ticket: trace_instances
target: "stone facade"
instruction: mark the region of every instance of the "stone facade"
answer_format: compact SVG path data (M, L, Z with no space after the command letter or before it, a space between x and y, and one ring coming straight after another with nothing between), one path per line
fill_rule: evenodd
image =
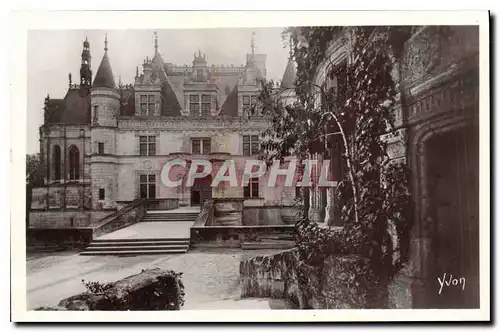
M181 205L198 205L203 198L188 187L170 188L162 184L161 171L167 161L180 158L190 161L200 159L217 159L219 154L235 161L237 173L242 174L246 160L258 158L258 135L270 126L269 120L260 115L257 100L261 80L266 78L266 55L250 53L246 57L246 64L239 66L215 66L207 63L206 56L200 52L195 53L192 66L178 66L164 61L155 39L154 57L145 57L142 74L137 66L134 84L116 86L111 68L112 60L109 56L106 39L105 52L93 83L89 84L93 72L82 69L82 82L88 82L79 86L71 84L65 99L45 98L45 122L40 131L40 152L47 165L46 186L33 189L34 199L32 205L31 226L49 226L43 211L79 211L84 215L94 211L113 210L138 198L178 198ZM290 205L295 197L294 189L267 188L267 177L258 182L258 191L246 196L243 187L232 188L222 185L211 190L214 197L247 199L246 205ZM90 56L90 44L85 40L81 66ZM71 147L78 152L78 163L68 155ZM72 175L76 166L79 175ZM73 187L80 189L75 194ZM89 224L83 221L77 225Z

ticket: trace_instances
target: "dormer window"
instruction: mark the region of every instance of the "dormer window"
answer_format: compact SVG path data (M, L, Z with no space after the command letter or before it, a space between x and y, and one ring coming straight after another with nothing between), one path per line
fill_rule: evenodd
M212 109L212 99L213 99L212 95L206 94L199 95L189 95L189 108L191 116L210 116Z
M155 96L153 95L140 95L140 115L143 116L154 116L155 114Z
M201 82L205 81L204 73L203 69L198 69L196 72L196 81Z
M253 113L255 108L257 104L257 96L253 95L243 95L242 102L242 109L244 114L249 115Z

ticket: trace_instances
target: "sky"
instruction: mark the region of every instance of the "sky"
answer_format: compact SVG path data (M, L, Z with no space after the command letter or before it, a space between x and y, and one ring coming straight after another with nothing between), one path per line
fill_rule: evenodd
M83 41L88 38L92 60L92 69L94 77L104 53L104 39L106 32L108 39L108 53L116 84L121 76L122 84L133 84L137 66L141 65L146 57L152 58L154 54L154 31L158 36L159 50L165 62L181 65L191 65L194 53L200 51L206 54L208 65L230 65L239 66L245 64L246 54L251 52L251 44L252 32L255 32L255 53L266 53L267 79L281 79L286 66L288 50L281 38L282 28L267 28L233 29L139 30L32 30L28 32L27 59L28 80L27 99L27 154L39 152L39 142L38 129L43 123L43 109L44 99L48 94L52 98L64 98L68 88L69 81L68 74L72 73L72 84L79 84L80 78L79 73Z

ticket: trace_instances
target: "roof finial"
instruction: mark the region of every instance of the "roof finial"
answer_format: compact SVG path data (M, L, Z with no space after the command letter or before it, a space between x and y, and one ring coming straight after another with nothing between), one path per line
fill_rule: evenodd
M253 55L254 55L255 43L254 39L255 35L255 32L252 32L251 44L252 54Z
M68 74L69 82L69 87L71 87L72 83L72 74L70 73Z
M106 53L108 51L108 47L107 44L108 46L107 34L106 32L105 37L105 48L104 49Z
M155 41L155 45L154 43L155 49L155 56L158 52L158 38L156 30L154 33Z
M120 89L122 86L121 75L119 75L118 87L119 85Z
M293 56L293 42L292 37L290 34L289 49L289 56L291 60Z
M136 77L139 77L139 69L138 68L140 67L136 66Z

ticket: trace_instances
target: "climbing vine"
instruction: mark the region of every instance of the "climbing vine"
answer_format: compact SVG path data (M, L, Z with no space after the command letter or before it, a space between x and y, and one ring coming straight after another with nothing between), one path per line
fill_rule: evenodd
M293 58L298 66L294 91L295 103L285 105L281 98L286 91L279 89L275 82L264 83L260 98L264 113L271 118L272 128L265 132L262 147L268 160L281 159L288 155L294 155L302 160L315 153L324 154L334 138L342 145L342 157L346 167L346 175L339 183L335 202L342 202L341 215L344 227L341 231L331 231L319 227L309 219L304 208L297 226L297 245L303 256L308 262L320 262L328 252L359 254L367 257L386 274L392 275L400 269L406 258L404 241L408 232L409 220L409 196L407 171L404 164L391 161L387 154L387 144L382 135L397 135L393 117L398 86L393 79L393 67L401 53L404 42L410 34L412 27L302 27L285 29L284 34L290 41ZM348 61L337 64L327 64L325 78L322 83L316 83L320 65L327 59L327 51L332 42L338 39L347 47Z

